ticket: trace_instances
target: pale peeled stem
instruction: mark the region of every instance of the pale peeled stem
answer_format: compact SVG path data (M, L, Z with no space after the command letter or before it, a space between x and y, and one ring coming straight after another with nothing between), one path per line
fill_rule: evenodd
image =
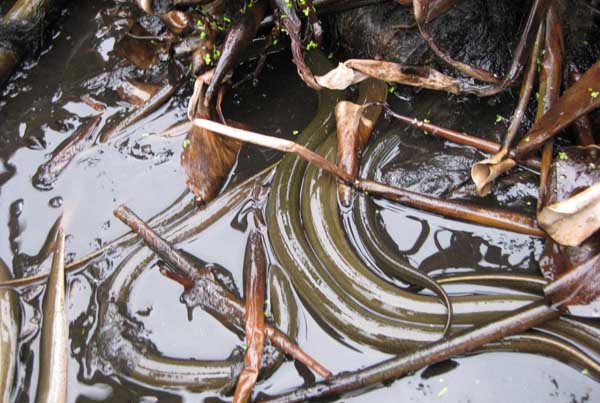
M511 169L516 165L515 161L509 158L504 159L508 152L505 148L501 151L489 158L476 163L471 167L471 176L479 196L485 196L490 193L494 182L499 176Z
M568 246L578 246L585 240L600 228L600 182L597 182L585 190L563 201L544 207L538 215L538 223L557 243Z

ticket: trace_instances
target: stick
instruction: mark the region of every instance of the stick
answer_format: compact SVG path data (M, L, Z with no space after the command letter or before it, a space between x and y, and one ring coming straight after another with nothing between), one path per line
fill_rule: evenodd
M333 175L338 179L358 189L416 208L485 225L490 225L500 228L536 236L543 236L544 232L538 228L534 219L527 216L498 209L491 209L455 201L448 201L398 188L377 182L359 179L353 180L351 176L330 161L309 149L294 142L223 125L206 119L193 119L193 124L211 131L233 138L285 152L294 153Z
M474 350L488 343L513 334L521 332L559 316L558 312L553 310L542 301L529 304L517 311L508 314L493 322L487 323L465 332L430 344L423 348L395 358L390 359L358 371L335 376L326 383L320 382L315 385L261 401L265 403L285 403L302 402L312 399L321 398L359 389L395 378L424 367Z
M202 308L225 324L240 330L244 328L245 312L244 305L232 294L214 281L209 269L196 269L181 253L176 250L166 241L157 234L128 208L122 205L114 211L114 215L127 225L162 259L169 263L172 269L182 275L195 280L199 292L206 296L200 299ZM331 376L331 372L317 362L306 353L294 342L279 330L267 324L264 331L271 343L307 366L326 379Z

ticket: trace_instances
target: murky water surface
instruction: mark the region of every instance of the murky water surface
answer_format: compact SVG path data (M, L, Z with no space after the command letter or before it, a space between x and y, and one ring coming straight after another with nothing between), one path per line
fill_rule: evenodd
M0 96L0 257L18 276L16 265L24 255L36 256L58 215L65 214L68 260L80 257L128 231L111 213L122 202L146 219L170 206L186 189L179 161L183 137L164 138L155 134L184 118L187 100L191 92L191 82L183 86L171 101L136 126L127 137L106 145L96 145L78 155L49 190L38 190L31 181L37 167L46 161L50 152L97 112L80 100L86 93L107 104L101 125L127 112L132 107L116 98L115 90L124 77L155 78L158 72L145 73L130 66L114 54L115 45L123 33L123 23L110 8L124 5L120 1L71 2L53 34L53 40L37 61L27 63ZM588 402L600 400L600 386L578 369L550 358L516 353L489 353L460 358L412 374L383 387L338 399L347 402L399 401L498 402ZM379 222L391 241L410 263L434 275L480 270L536 273L535 259L541 254L541 240L454 221L376 200ZM68 278L68 310L70 325L69 402L144 402L215 401L228 398L216 391L199 393L151 388L115 374L115 370L98 356L98 316L109 302L102 287L132 249L122 249ZM156 354L179 359L224 359L243 342L210 316L196 309L191 318L180 300L181 286L159 274L155 259L151 259L137 278L120 310L137 325L138 333ZM394 135L383 134L391 123L382 122L377 143L386 145L388 153L378 175L390 183L446 197L470 197L465 181L471 161L481 157L471 150L447 144L423 133L398 127ZM287 51L270 56L265 70L255 86L250 81L227 93L225 115L246 123L258 131L291 138L309 122L317 108L317 97L300 83ZM496 123L496 115L510 116L511 96L471 102L423 92L416 95L396 94L393 101L397 110L497 140L505 126ZM328 333L299 301L298 343L334 372L357 369L384 359L389 356L354 342L344 344ZM242 265L246 236L236 208L207 229L179 246L207 262L218 264L230 271L239 288L242 284ZM37 287L23 294L21 336L14 401L34 401L38 375L40 301L43 288ZM481 201L532 213L535 203L535 177L523 170L496 198ZM268 379L256 385L259 392L273 395L312 381L304 370L288 360ZM231 187L279 158L279 154L245 145L227 187ZM495 289L478 286L452 286L449 290L466 294L481 290L494 293ZM49 271L48 259L26 269L26 274ZM234 81L254 67L248 62Z

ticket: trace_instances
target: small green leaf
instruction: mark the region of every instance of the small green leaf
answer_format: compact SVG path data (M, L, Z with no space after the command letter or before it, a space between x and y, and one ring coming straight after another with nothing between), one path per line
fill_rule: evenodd
M568 155L564 152L560 151L562 152L559 152L558 157L560 160L565 161L563 160L568 160Z
M501 115L497 114L496 117L495 122L498 123L503 121L504 119Z

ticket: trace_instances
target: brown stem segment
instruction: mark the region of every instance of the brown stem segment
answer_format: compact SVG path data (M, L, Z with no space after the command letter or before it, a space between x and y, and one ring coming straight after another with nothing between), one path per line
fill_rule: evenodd
M497 320L445 339L432 343L421 349L383 362L358 371L335 376L327 382L321 382L315 385L297 390L271 399L260 400L264 403L285 403L302 402L313 399L336 395L363 388L396 378L429 365L472 351L488 343L523 331L557 317L558 312L548 307L544 301L538 301L530 304L516 311L505 315Z
M122 205L114 211L114 215L127 225L162 259L182 275L195 280L198 293L202 293L203 297L199 298L202 302L202 308L229 327L239 329L244 329L245 308L242 303L231 293L214 281L210 269L196 269L182 254L176 250L165 240L156 233L127 207ZM317 362L307 354L295 343L279 330L267 324L265 328L265 333L270 340L272 344L313 370L326 379L331 376L331 372Z
M563 34L560 20L555 5L550 6L546 19L545 50L541 66L539 84L538 108L536 114L536 121L540 120L544 115L553 105L559 97L559 93L561 84L562 64L564 51ZM544 207L547 194L547 188L553 151L553 140L548 140L543 148L541 163L539 192L537 208L538 212Z
M372 105L382 106L385 110L387 115L392 117L418 130L423 130L436 136L451 141L455 143L469 146L481 151L491 154L495 154L500 151L501 145L495 142L489 141L473 135L446 128L414 118L398 114L391 109L388 104L382 103L373 103ZM519 162L533 169L539 169L540 165L540 161L535 158L530 158Z
M535 220L528 216L500 209L481 207L474 204L446 200L394 187L368 180L358 180L354 181L354 186L359 190L415 208L421 209L445 216L476 223L482 225L491 226L516 232L536 236L544 236L544 232L538 227Z
M338 179L359 189L412 207L418 208L451 217L531 235L538 236L543 236L544 232L539 228L533 218L523 215L497 209L491 209L455 201L448 201L398 188L377 182L365 180L354 180L348 173L315 152L292 141L264 135L224 125L205 119L193 119L192 124L229 137L285 152L292 152L312 163L316 166L330 173Z

